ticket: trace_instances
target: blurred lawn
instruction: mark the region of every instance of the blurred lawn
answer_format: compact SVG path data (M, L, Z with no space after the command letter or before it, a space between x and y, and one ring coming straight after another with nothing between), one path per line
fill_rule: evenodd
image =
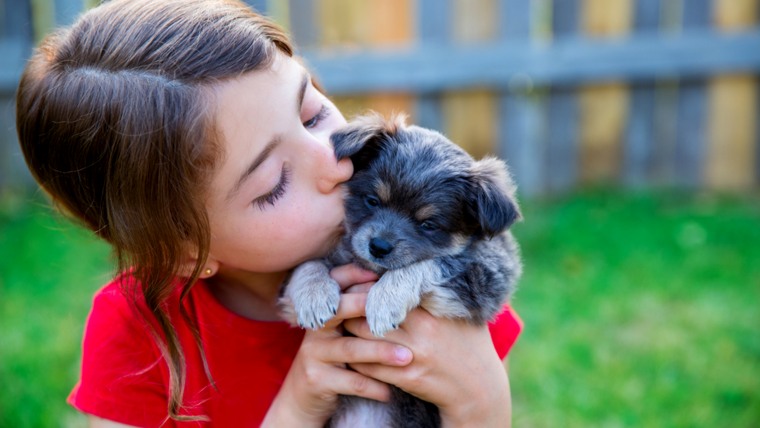
M760 197L689 196L671 192L624 194L604 190L586 192L552 201L536 201L523 205L525 220L513 228L521 243L527 269L513 304L527 324L510 358L515 427L760 427ZM110 265L108 248L58 217L37 197L5 197L0 200L0 387L0 427L81 426L85 421L63 402L77 376L81 331L93 291L109 278Z

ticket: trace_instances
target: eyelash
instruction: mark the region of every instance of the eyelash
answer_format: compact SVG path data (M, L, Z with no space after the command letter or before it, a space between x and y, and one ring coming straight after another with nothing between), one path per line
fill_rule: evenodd
M330 114L330 110L323 104L320 109L316 115L307 121L303 122L303 126L308 129L310 129L315 127Z
M290 181L291 172L287 166L283 166L281 174L280 180L274 188L270 192L255 199L254 202L260 209L265 209L267 205L274 206L278 199L283 196Z

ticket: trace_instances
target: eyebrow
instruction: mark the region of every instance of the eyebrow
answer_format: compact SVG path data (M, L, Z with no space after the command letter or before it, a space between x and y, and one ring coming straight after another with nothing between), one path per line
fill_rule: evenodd
M282 140L282 135L278 134L273 137L266 145L264 149L256 157L243 172L238 179L227 196L227 200L232 199L239 190L242 185L269 156L274 149L279 145ZM309 73L304 70L302 76L297 95L296 102L296 114L300 116L300 112L302 108L306 90L310 79Z
M297 100L297 106L296 113L300 116L301 111L304 99L306 90L310 81L310 77L309 73L304 70L302 75L302 79L299 88Z

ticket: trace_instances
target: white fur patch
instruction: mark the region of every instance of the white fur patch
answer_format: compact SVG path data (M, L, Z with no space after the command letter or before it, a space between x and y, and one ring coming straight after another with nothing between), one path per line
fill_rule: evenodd
M358 400L352 401L352 405L339 414L338 419L332 420L331 428L382 428L389 427L391 422L387 404L382 403L370 400Z
M384 274L370 290L367 300L366 315L371 332L376 336L381 337L386 333L397 328L403 321L409 311L419 306L422 293L434 287L441 279L441 272L436 262L432 260L427 260L412 264L406 267L389 271Z

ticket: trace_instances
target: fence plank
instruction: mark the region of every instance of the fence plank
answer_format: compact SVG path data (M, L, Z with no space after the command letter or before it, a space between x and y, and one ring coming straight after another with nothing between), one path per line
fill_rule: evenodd
M63 26L72 24L78 15L82 13L85 6L83 0L54 0L55 22L56 26Z
M352 7L345 9L346 1L324 1L319 15L328 22L322 21L321 26L326 31L331 28L335 28L336 33L328 38L323 38L323 43L332 44L359 45L370 50L384 48L390 45L400 45L411 44L413 36L412 24L410 20L413 15L411 9L413 5L410 0L393 0L381 2L352 2ZM405 112L414 117L415 112L413 95L400 91L389 91L384 93L354 94L336 97L333 100L348 117L363 113L370 109L387 116L393 113ZM343 19L338 27L333 26L336 15L344 14ZM353 72L349 67L348 71Z
M452 12L451 2L447 0L418 0L416 12L418 33L417 37L421 51L434 46L444 47L450 44L451 40ZM443 131L442 95L440 91L424 91L418 95L415 109L417 122L422 126Z
M577 177L579 130L578 124L579 110L577 92L574 87L554 85L550 88L548 98L548 124L545 128L547 133L546 140L546 187L549 192L561 192L569 189L576 183ZM552 0L552 32L554 40L576 36L579 28L579 0Z
M412 49L393 52L335 50L305 53L310 62L325 78L325 85L334 93L379 92L390 90L434 91L478 87L506 88L528 77L534 86L553 85L574 85L592 82L607 82L621 80L635 81L665 75L687 78L702 77L725 72L757 72L760 68L760 29L733 34L715 34L711 31L685 32L677 37L664 37L645 35L613 40L580 38L559 40L549 45L533 46L522 43L489 43L467 46L432 46L419 50Z
M270 12L268 6L269 0L243 0L256 11L264 15L266 15Z
M710 99L709 118L708 161L706 172L706 180L708 187L716 189L746 189L754 184L756 151L755 142L756 129L757 89L756 78L748 74L718 75L709 83L709 95ZM716 0L714 20L720 30L729 32L743 29L756 24L758 16L758 5L756 0Z
M290 31L296 43L299 50L314 48L318 46L320 35L320 28L317 24L316 20L319 4L319 0L289 0L289 9L291 12L289 17L290 26L289 24Z
M3 7L2 24L0 27L0 40L13 38L22 40L25 39L27 43L33 39L33 30L31 16L32 16L31 5L28 1L13 1L11 2L0 3L0 7Z
M333 47L338 46L353 48L366 46L369 36L368 26L366 25L367 13L367 2L350 0L321 0L318 16L320 25L323 30L321 36L320 45Z
M410 44L414 38L413 5L411 0L385 0L381 2L369 2L368 14L366 18L371 29L370 38L372 46L377 47L384 47L388 46L403 47Z
M681 79L678 86L678 97L675 145L675 161L673 181L676 186L694 189L702 185L706 161L706 123L707 103L706 78L692 78L690 79ZM712 15L711 10L712 0L689 0L688 7L682 5L682 31L687 32L702 28L707 28L710 24Z
M480 157L488 153L494 153L497 131L496 98L492 91L483 89L461 90L442 93L442 108L445 133L454 141L474 156ZM465 48L493 41L497 31L497 21L493 13L495 6L494 0L481 0L476 3L465 0L452 0L452 36L451 43ZM466 67L473 67L473 64L465 64Z
M753 185L755 173L755 141L756 125L755 121L757 105L756 93L757 89L755 77L748 75L723 75L713 79L709 86L710 105L709 110L709 136L707 174L707 185L714 189L747 189Z
M656 92L654 79L647 79L634 84L630 90L630 102L629 115L626 127L623 154L623 181L627 184L633 186L642 186L652 178L656 147L665 142L655 138L655 126ZM637 0L634 5L634 22L633 26L636 32L643 33L657 33L660 26L660 0Z
M401 48L412 43L414 35L412 19L413 5L411 0L386 0L381 2L369 2L367 14L364 18L370 28L369 39L370 46L375 49L392 46ZM414 112L415 100L411 93L393 92L382 94L371 94L367 100L369 107L387 117L394 113L404 112L411 116L411 121L415 121Z
M12 186L30 185L33 181L23 161L17 141L15 127L15 100L14 93L33 40L33 30L31 16L31 4L25 0L0 3L4 13L0 17L0 76L0 193Z
M519 87L502 91L499 100L499 152L509 163L519 189L524 195L535 195L544 191L545 163L545 140L543 136L543 100L528 87ZM501 36L506 40L527 45L531 44L531 31L534 17L530 0L506 0L500 5L504 10L499 14L502 20L500 25L503 29Z
M607 182L616 181L620 174L622 150L621 143L623 131L628 111L628 91L625 83L612 83L590 85L581 89L581 109L580 178L586 182ZM619 37L627 33L631 25L631 2L627 0L584 0L582 12L583 31L590 37Z

